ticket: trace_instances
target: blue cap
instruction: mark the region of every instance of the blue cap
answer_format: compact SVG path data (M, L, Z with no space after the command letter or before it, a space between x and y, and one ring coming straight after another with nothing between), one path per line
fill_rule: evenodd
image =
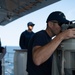
M63 13L60 11L54 11L56 12L52 12L48 17L46 23L47 23L52 20L55 20L62 24L67 24L71 22L72 21L67 20L64 14L65 13Z
M27 26L34 26L35 24L31 22L28 22Z

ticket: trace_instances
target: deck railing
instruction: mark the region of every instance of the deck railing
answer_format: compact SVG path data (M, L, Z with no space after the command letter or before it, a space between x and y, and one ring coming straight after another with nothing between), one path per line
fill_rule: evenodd
M2 75L13 75L14 66L13 61L14 63L13 59L14 55L14 52L7 52L5 56L2 60Z
M6 52L6 54L4 58L2 60L2 75L27 75L26 69L27 57L27 50L14 49L13 52Z

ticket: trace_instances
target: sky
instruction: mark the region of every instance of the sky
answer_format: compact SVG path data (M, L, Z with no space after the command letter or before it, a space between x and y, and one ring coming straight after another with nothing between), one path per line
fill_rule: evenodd
M61 11L65 14L67 19L71 21L71 20L75 20L75 0L62 0L60 1L55 3L51 5L47 6L43 8L33 12L18 19L4 26L0 26L0 36L2 44L2 46L19 46L19 39L22 32L27 29L27 23L29 22L33 22L35 25L33 29L34 33L35 32L46 29L46 20L49 14L54 11Z

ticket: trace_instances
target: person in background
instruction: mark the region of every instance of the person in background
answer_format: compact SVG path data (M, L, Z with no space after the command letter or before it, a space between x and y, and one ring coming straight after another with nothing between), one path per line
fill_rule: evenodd
M55 50L57 50L58 47L62 41L67 39L74 38L75 38L75 28L69 29L62 31L61 27L63 23L64 25L65 23L65 25L69 23L70 23L70 21L66 19L66 17L63 12L59 11L55 11L51 13L48 17L46 22L47 24L47 26L45 30L42 30L34 34L31 40L30 41L28 49L27 58L27 69L28 75L51 75L52 68L52 64L53 54Z
M19 45L21 48L22 49L28 49L28 45L29 41L34 34L34 32L32 31L35 24L31 22L27 22L29 23L27 25L28 29L21 33L19 44Z
M1 39L0 42L0 75L2 75L2 60L6 53L6 49L5 48L1 46Z

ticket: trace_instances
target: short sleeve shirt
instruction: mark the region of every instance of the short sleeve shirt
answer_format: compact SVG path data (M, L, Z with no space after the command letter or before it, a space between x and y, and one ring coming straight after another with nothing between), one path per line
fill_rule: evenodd
M44 30L37 32L32 38L29 44L29 46L27 58L27 70L30 75L51 75L52 61L52 57L54 56L52 56L45 62L39 66L36 66L33 61L32 58L32 50L34 46L44 46L45 45L51 41L51 37L47 34L45 30Z

